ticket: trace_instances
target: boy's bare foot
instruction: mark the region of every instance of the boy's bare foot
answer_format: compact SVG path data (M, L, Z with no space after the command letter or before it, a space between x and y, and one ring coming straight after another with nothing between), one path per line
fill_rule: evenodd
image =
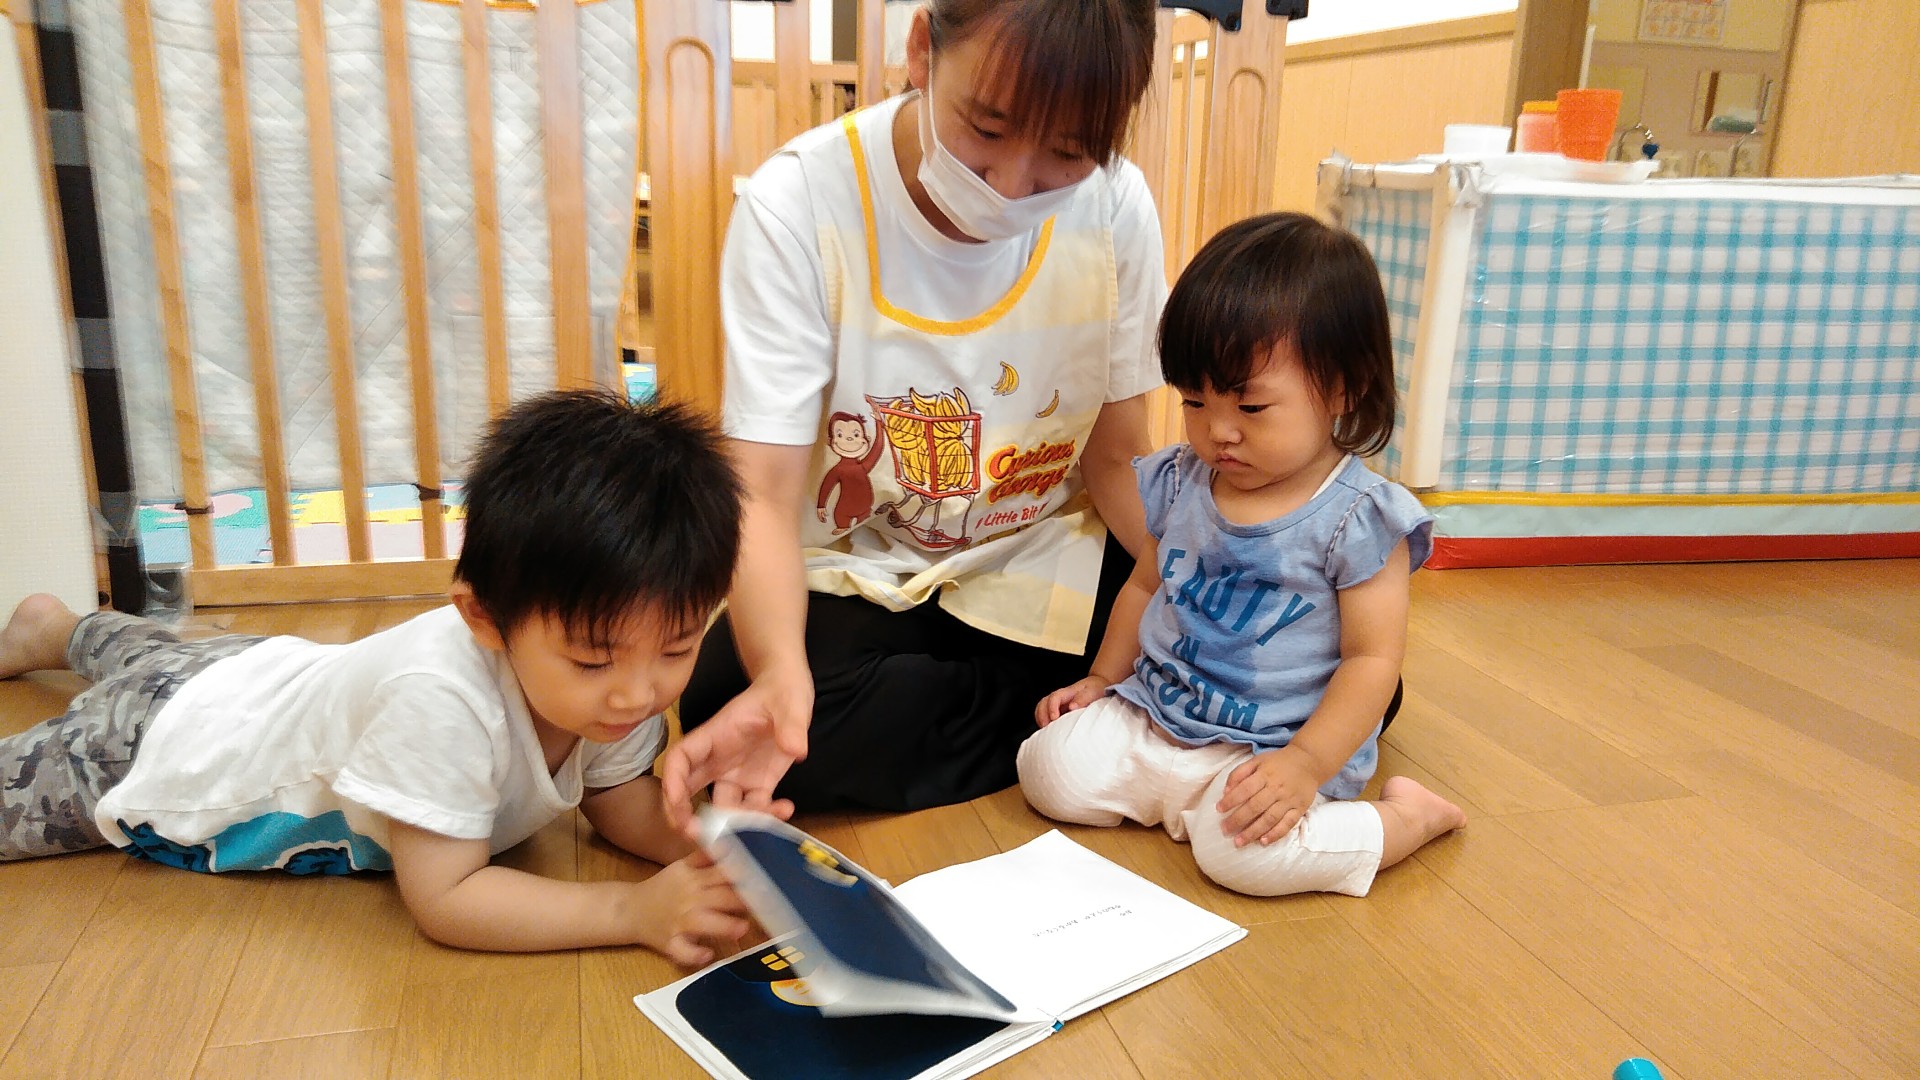
M8 678L31 671L66 669L66 647L79 618L57 598L49 594L34 594L21 601L0 634L0 678Z

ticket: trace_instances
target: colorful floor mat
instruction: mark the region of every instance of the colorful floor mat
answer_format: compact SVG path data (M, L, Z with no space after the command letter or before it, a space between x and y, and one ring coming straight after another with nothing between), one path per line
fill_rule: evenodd
M273 555L264 492L258 488L218 493L211 498L216 561L222 566L273 562ZM337 490L294 493L291 514L294 561L301 563L332 562L348 560L343 494ZM371 555L374 559L417 558L423 555L420 503L412 485L383 485L367 488ZM187 515L174 505L142 505L139 515L143 557L148 566L189 562ZM464 509L459 505L460 485L455 481L446 486L447 513L445 523L448 552L457 552L463 533Z
M264 490L254 488L216 493L210 500L217 565L271 564L273 556ZM339 562L348 560L343 493L337 490L296 492L292 498L291 519L295 563ZM418 558L423 555L420 505L415 489L409 484L379 485L367 488L371 556L375 559ZM150 566L190 562L187 515L175 504L154 503L141 505L138 516L143 561ZM458 480L445 483L447 553L457 553L463 534L462 484ZM623 371L628 396L637 401L651 400L656 385L651 365L626 364Z

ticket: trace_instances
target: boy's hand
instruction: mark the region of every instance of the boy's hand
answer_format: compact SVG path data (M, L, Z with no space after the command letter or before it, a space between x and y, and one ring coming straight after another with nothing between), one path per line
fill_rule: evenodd
M698 967L714 960L716 946L736 944L752 927L745 906L724 875L703 852L697 852L666 867L646 881L635 884L638 939L644 944L684 967Z
M1043 698L1036 707L1035 718L1037 725L1043 728L1066 713L1085 708L1101 698L1112 684L1109 680L1097 675L1090 675Z
M1306 754L1289 746L1259 753L1233 771L1216 810L1224 815L1222 834L1233 838L1236 848L1255 841L1268 845L1286 836L1312 806L1319 787Z

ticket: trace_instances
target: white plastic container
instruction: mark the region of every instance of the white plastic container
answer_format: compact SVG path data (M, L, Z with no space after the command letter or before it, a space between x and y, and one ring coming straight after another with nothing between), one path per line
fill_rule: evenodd
M1513 129L1504 126L1473 124L1447 124L1444 130L1443 152L1450 157L1469 157L1501 155L1508 153Z

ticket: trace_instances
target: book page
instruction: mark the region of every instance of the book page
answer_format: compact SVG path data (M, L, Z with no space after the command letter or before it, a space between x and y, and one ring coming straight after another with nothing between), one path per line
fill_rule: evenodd
M1010 1001L961 965L923 928L881 880L809 835L766 816L704 809L701 816L708 846L765 928L774 935L797 934L806 946L814 1004L830 1016L907 1012L1030 1020Z
M1101 857L1054 831L1007 853L931 872L898 886L896 896L971 971L1021 1004L1064 1020L1197 959L1245 935L1244 930Z

